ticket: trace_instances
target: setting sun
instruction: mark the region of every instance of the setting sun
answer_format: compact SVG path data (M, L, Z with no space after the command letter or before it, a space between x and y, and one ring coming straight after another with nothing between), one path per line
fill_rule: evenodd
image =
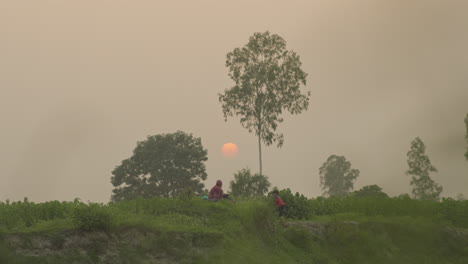
M226 158L231 159L236 157L239 151L237 145L233 143L227 143L223 145L222 150L222 155Z

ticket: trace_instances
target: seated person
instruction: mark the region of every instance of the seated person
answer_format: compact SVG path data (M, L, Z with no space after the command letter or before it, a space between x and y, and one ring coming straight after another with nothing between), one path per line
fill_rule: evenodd
M218 201L222 199L227 197L228 196L224 194L222 188L222 182L221 180L217 180L216 184L210 191L208 197L209 200L214 201Z

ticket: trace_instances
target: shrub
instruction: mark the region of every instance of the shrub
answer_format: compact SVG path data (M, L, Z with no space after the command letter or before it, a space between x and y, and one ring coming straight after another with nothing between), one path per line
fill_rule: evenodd
M373 197L388 198L388 195L382 191L382 188L377 185L369 185L363 187L359 190L353 192L352 194L356 197Z
M106 230L110 228L112 223L112 218L109 209L102 205L98 204L94 204L84 205L84 204L74 209L72 213L72 220L75 227L79 229L88 231L99 230Z
M307 197L297 192L293 195L291 191L288 187L288 189L284 189L279 191L279 195L286 204L286 209L284 213L285 217L293 219L308 219L311 214L311 209Z

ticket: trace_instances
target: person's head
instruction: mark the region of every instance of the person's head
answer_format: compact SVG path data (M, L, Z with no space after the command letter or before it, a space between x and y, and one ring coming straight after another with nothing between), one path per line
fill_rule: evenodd
M221 180L217 180L216 182L216 186L222 187L222 181Z
M275 190L271 193L274 195L279 195L279 192L276 190Z

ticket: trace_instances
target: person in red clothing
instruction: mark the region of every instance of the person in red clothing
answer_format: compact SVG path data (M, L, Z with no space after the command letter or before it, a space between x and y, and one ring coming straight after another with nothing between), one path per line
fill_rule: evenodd
M286 204L284 203L279 195L279 192L276 190L274 190L272 194L273 194L274 200L274 202L276 205L277 206L280 219L282 219L283 212L285 207L286 207Z
M217 201L221 200L224 196L224 194L222 188L222 182L221 180L217 180L216 185L212 187L212 188L209 193L208 198L209 200L213 201Z
M283 201L279 195L279 192L276 190L275 189L272 193L274 198L274 202L276 205L278 209L279 219L280 217L280 223L285 227L289 226L284 222L283 215L283 211L285 210L286 206L286 205Z

